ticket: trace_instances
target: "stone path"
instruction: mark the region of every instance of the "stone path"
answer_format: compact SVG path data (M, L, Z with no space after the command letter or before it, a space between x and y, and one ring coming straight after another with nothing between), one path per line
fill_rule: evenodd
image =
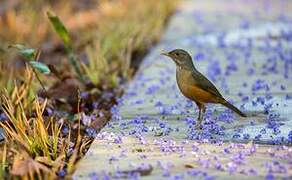
M119 105L112 110L114 117L98 136L85 157L79 164L74 179L120 178L161 179L165 178L176 179L234 179L234 175L238 179L281 178L292 179L292 76L292 12L292 1L259 1L255 2L250 0L234 1L202 1L190 0L183 1L177 12L171 19L167 29L161 41L145 59L139 71L133 81L127 86L127 91L120 101ZM200 131L193 128L197 118L198 110L196 106L180 94L175 81L175 66L171 60L160 55L161 50L170 50L175 48L183 48L192 53L195 66L204 74L215 83L224 96L249 115L249 118L240 118L222 106L216 105L208 105L203 127Z

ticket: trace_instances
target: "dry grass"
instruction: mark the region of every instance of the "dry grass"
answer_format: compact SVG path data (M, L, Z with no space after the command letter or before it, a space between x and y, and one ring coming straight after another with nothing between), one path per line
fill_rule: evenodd
M19 176L25 179L34 179L36 176L39 179L48 179L57 178L56 173L65 168L66 168L69 175L74 171L74 164L80 156L86 142L81 143L80 133L73 142L70 133L65 137L61 132L62 124L57 122L53 116L46 116L46 120L43 114L48 100L39 100L35 94L31 90L31 83L33 79L33 74L32 69L27 67L26 72L27 79L19 87L16 85L11 93L6 92L2 92L1 97L1 106L9 121L0 122L0 125L4 130L6 136L5 143L0 152L2 154L1 175L3 177L9 178ZM5 174L8 170L9 174Z
M89 64L83 66L88 77L97 85L101 79L104 80L108 79L115 83L115 78L118 75L126 78L131 76L132 74L130 67L131 56L133 52L143 51L149 48L154 42L158 41L166 19L173 10L175 6L175 1L157 1L153 0L145 1L139 1L139 3L134 3L137 1L131 0L125 1L109 1L100 5L100 17L98 23L99 30L98 28L94 33L96 38L91 38L91 45L87 47L87 51ZM113 77L108 78L108 74ZM131 7L135 4L135 8Z
M82 63L83 71L94 84L98 84L101 79L106 81L109 80L116 85L117 76L129 77L131 75L130 64L131 56L133 52L142 52L149 48L152 44L158 40L166 19L176 6L178 0L165 0L161 1L151 0L143 0L139 1L133 0L121 0L111 1L105 0L99 1L91 0L91 9L80 9L76 11L76 6L74 9L74 3L64 0L58 1L58 3L49 3L50 1L41 0L36 2L32 0L26 0L19 3L19 9L9 9L4 16L0 17L0 39L1 43L0 48L7 53L0 53L0 62L4 60L8 64L15 63L20 64L18 56L7 49L7 45L17 43L29 45L29 47L38 48L46 54L54 50L60 41L50 26L46 14L47 11L52 11L59 16L64 23L71 34L75 51L79 54L85 54ZM60 62L66 65L65 56L59 57L49 56L50 60L45 60L50 63ZM38 8L40 11L33 11Z

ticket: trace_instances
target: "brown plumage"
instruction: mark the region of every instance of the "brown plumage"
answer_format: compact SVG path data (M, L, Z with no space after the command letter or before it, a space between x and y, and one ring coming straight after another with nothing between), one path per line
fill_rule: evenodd
M221 104L237 113L239 115L243 117L247 116L237 108L224 99L224 98L213 84L202 74L194 67L191 56L184 50L180 49L176 49L172 51L167 53L161 53L173 59L176 65L176 77L178 86L183 95L195 102L198 106L199 110L198 122L196 126L200 126L203 119L203 115L206 109L205 104L208 103L216 103Z

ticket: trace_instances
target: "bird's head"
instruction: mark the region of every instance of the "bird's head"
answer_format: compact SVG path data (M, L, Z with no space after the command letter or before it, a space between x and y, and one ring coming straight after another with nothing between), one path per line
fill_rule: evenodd
M191 56L190 55L188 52L182 49L177 49L173 50L169 52L164 52L160 54L170 57L173 60L177 66L184 68L192 68L193 65Z

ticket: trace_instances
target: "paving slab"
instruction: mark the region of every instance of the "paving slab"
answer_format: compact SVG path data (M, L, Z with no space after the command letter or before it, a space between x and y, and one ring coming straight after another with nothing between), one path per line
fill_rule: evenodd
M97 137L84 159L81 160L74 175L75 179L122 178L161 179L165 178L178 179L235 179L264 179L281 178L292 179L292 73L292 1L252 1L248 0L236 1L205 1L189 0L182 2L177 12L171 19L161 41L144 60L135 78L128 84L126 92L120 100L118 105L112 109L113 118ZM248 118L240 118L224 107L212 104L208 105L202 131L194 128L198 114L198 109L195 104L183 97L179 91L175 79L175 66L171 60L160 55L161 50L171 50L175 48L182 48L188 50L193 57L195 66L215 84L225 97L248 114Z
M291 148L285 147L274 147L267 145L241 144L233 144L227 143L212 145L203 142L199 143L191 141L177 140L179 138L170 139L147 137L147 142L141 143L141 139L132 137L127 137L123 138L122 143L118 144L115 142L117 137L112 134L112 139L107 138L103 139L104 136L109 137L109 134L103 134L99 139L95 141L87 155L81 163L75 177L82 179L108 178L112 179L119 178L127 178L134 179L139 177L143 179L234 179L234 177L241 179L262 179L266 178L268 170L274 173L270 175L279 178L291 177L291 164L289 167L289 158L291 158Z

